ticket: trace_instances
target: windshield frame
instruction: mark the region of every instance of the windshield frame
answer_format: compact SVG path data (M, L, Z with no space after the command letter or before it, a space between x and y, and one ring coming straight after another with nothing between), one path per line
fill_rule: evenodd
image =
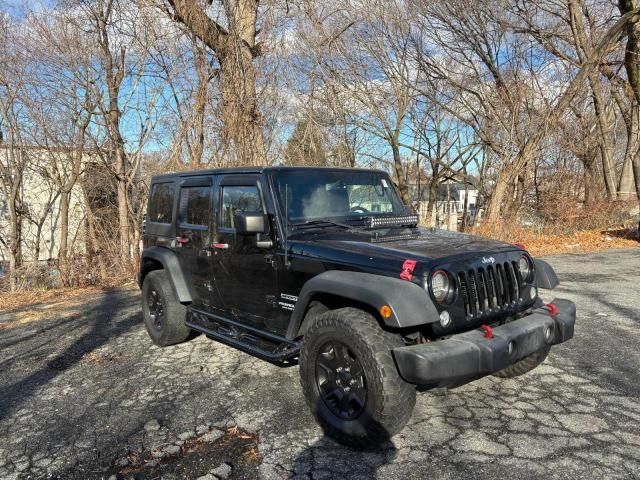
M272 197L278 216L281 220L284 227L287 231L295 230L296 226L304 225L308 222L323 220L346 223L351 224L355 227L362 225L366 219L373 217L389 217L405 215L409 211L407 207L403 202L395 184L391 179L388 173L375 169L332 168L320 167L316 169L312 168L308 168L309 173L316 171L331 173L356 174L358 173L372 175L376 175L388 182L388 187L391 191L391 199L394 209L397 206L400 211L396 212L378 212L356 213L349 215L337 215L302 218L293 221L286 215L284 203L282 204L278 186L278 182L280 175L295 172L304 172L307 168L293 167L289 168L285 167L277 167L267 172L272 193Z

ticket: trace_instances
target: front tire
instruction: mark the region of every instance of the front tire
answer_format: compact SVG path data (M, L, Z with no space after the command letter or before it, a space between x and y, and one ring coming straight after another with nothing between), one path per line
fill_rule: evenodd
M366 312L353 308L344 308L323 313L314 318L305 335L299 359L301 382L307 403L326 434L342 444L358 446L383 442L401 430L409 420L415 404L416 388L400 378L392 354L391 349L404 345L400 337L382 330L374 317Z
M544 362L548 355L551 347L546 347L541 350L521 359L512 365L493 374L493 376L501 378L514 378L526 374L537 367Z
M164 270L155 270L146 275L142 288L142 300L144 324L150 337L155 344L163 347L183 342L189 338L191 331L185 324L187 307L180 303L175 294L169 278Z

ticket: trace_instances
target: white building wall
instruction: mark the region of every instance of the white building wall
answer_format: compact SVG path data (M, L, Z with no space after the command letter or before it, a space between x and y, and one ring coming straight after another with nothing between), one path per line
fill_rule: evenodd
M28 155L29 159L25 169L22 186L22 201L27 210L22 219L22 257L25 262L37 260L43 261L57 258L60 246L60 199L54 182L49 177L46 172L53 160L45 149L28 148ZM72 191L69 208L69 230L68 243L70 252L84 252L84 230L85 206L81 187L78 182ZM0 235L3 239L7 239L9 232L8 212L2 210L2 199L0 199ZM8 261L8 253L5 246L0 241L0 261ZM64 155L56 151L56 160L61 163L64 159ZM35 259L36 241L40 244L39 258ZM39 237L36 223L44 218ZM8 155L7 149L0 148L0 155Z

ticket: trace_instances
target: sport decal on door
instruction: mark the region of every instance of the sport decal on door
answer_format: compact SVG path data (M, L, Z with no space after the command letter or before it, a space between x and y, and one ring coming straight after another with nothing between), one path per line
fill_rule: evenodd
M278 302L279 306L285 310L289 310L290 311L294 310L298 297L293 295L281 293L280 296L280 301ZM282 301L285 300L287 301ZM292 302L294 303L289 303Z

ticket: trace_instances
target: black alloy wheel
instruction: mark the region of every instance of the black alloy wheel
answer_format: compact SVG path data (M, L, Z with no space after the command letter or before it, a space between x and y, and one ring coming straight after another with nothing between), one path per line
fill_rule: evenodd
M157 330L161 330L164 322L164 308L159 294L154 288L149 291L148 303L149 307L149 315L153 325Z
M145 276L142 287L142 310L145 327L149 335L155 344L159 346L167 346L179 343L193 337L192 332L186 323L187 306L181 303L177 297L175 290L169 277L164 270L155 270L150 272Z
M331 340L323 345L319 350L316 359L316 384L322 400L330 411L339 418L346 420L353 420L364 412L367 399L366 381L363 368L353 352L344 344L336 340Z
M407 383L400 377L393 356L393 349L405 346L400 335L383 330L376 319L369 313L353 307L345 307L314 315L304 335L299 359L301 383L306 401L325 433L340 443L356 447L367 447L385 442L404 427L408 421L415 404L416 386Z

